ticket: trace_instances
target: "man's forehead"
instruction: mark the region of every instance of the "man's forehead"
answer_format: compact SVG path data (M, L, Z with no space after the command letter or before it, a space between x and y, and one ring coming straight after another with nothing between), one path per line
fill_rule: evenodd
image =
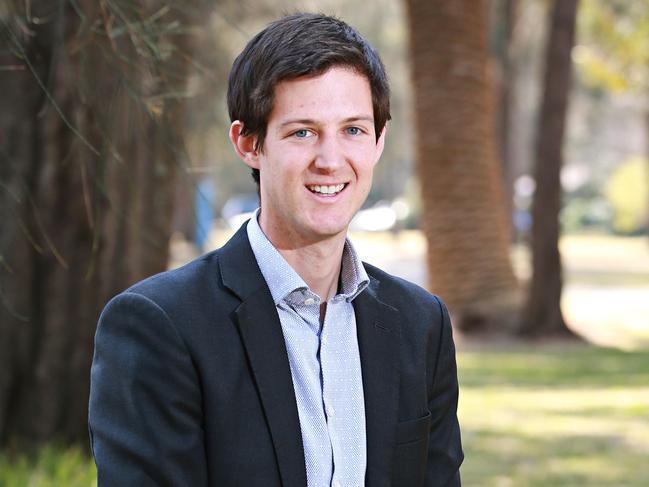
M371 85L368 76L364 73L351 67L344 65L334 65L323 71L311 74L279 80L273 87L273 94L275 98L280 92L289 91L293 91L300 87L305 85L322 84L329 79L341 77L352 78L360 80L366 87L371 97Z
M369 120L373 122L373 103L370 85L366 76L355 71L341 67L330 69L317 76L302 77L283 81L276 85L274 95L272 117L277 117L276 122L283 124L294 121L317 120L321 118L333 118L337 120L352 119L359 121Z

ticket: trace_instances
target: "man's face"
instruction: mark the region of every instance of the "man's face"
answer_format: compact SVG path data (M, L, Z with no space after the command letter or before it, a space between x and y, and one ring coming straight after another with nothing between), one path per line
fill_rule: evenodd
M383 150L384 132L377 142L374 126L372 99L370 86L366 77L344 67L333 67L321 75L280 82L275 88L274 106L269 119L263 150L256 153L248 163L260 170L261 226L276 246L287 248L315 242L346 233L348 225L365 200L371 187L373 170Z

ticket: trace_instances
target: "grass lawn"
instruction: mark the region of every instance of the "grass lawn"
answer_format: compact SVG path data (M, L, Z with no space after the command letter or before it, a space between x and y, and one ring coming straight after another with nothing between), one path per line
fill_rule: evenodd
M649 486L649 352L627 352L577 344L513 345L461 345L458 355L459 376L461 385L460 414L466 460L462 469L464 486L581 486Z
M93 461L89 458L89 453L79 448L70 448L66 449L50 447L46 447L41 450L36 458L30 459L24 456L10 459L4 454L0 454L0 487L96 487L96 470Z
M649 486L649 352L626 352L587 345L563 344L524 345L507 343L473 344L460 342L458 360L461 391L459 412L466 458L462 470L463 486L475 487L636 486ZM33 462L22 458L13 462L0 455L0 487L94 487L94 467L91 460L78 449L62 450L47 448Z

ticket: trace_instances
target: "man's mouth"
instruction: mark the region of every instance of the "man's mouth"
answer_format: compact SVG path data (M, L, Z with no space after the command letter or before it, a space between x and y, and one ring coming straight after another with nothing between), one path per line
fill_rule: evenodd
M337 194L342 191L345 187L347 183L342 183L335 185L307 185L307 188L313 193L321 195L329 196L333 196Z

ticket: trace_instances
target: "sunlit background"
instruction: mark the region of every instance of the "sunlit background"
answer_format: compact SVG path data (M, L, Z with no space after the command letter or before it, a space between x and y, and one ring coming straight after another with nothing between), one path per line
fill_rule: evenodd
M252 35L283 13L304 10L335 14L359 29L379 51L390 77L392 112L386 145L368 201L351 224L351 237L363 259L439 293L449 304L455 327L461 392L459 412L466 458L461 475L466 486L649 486L649 96L649 3L645 0L581 0L573 19L564 17L560 27L575 23L574 43L552 28L560 0L374 0L370 2L256 0L222 1L156 0L146 7L129 0L4 1L0 3L0 158L0 447L0 486L95 486L85 430L88 376L95 322L108 298L144 276L184 263L223 244L258 206L255 183L230 146L225 93L230 64ZM552 209L552 163L543 156L557 140L560 167L555 176L561 206L555 216ZM548 88L560 66L562 52L572 76L569 82ZM532 257L556 246L560 249L560 266ZM550 101L543 117L548 90L567 99L565 114ZM547 222L534 234L534 206ZM555 309L554 318L542 318L537 310ZM555 33L556 58L546 55Z

